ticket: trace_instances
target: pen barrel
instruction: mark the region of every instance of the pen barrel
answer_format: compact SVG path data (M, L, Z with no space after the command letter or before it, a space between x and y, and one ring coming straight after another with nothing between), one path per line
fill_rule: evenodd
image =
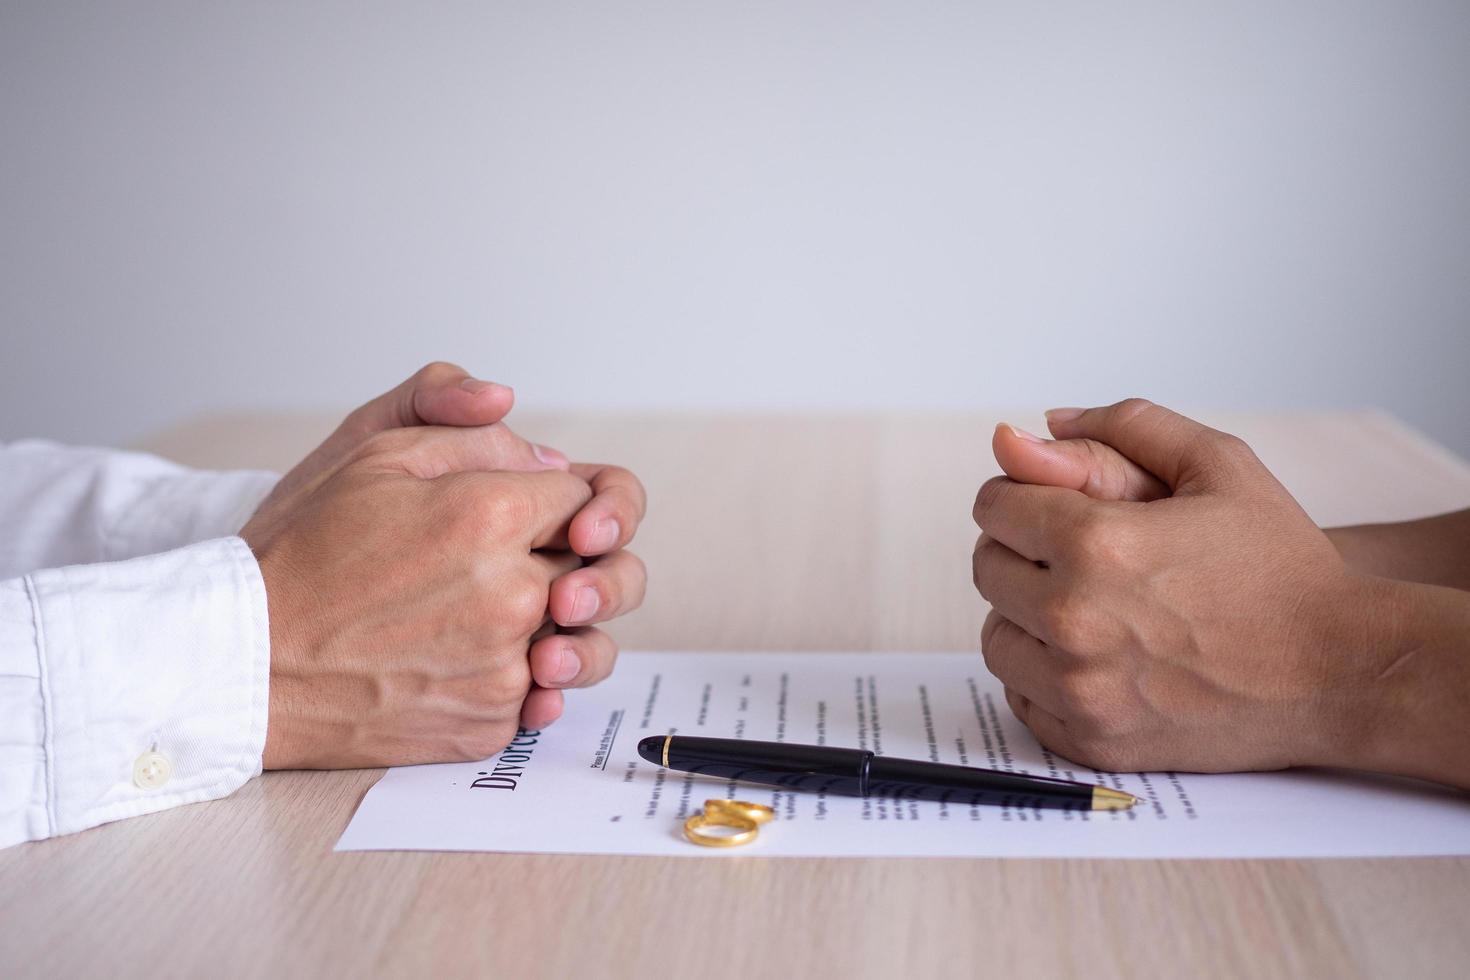
M786 790L856 796L862 795L866 767L873 756L865 750L793 745L782 743L681 736L673 737L668 746L668 764L672 768L707 776L780 787Z
M869 764L867 790L868 796L941 802L963 805L977 804L1008 807L1088 810L1092 808L1092 787L1063 780L990 771L961 766L875 756Z

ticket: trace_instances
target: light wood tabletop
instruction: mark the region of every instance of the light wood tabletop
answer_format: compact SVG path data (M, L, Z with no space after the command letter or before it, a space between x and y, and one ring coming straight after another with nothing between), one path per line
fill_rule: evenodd
M0 852L0 974L14 976L112 975L650 977L1255 977L1462 977L1470 973L1470 858L1342 860L693 859L442 853L332 853L332 846L380 771L266 774L230 797ZM876 650L976 650L985 607L968 582L975 488L996 470L988 449L993 416L707 416L517 417L523 433L581 458L620 462L638 472L649 488L651 514L635 546L651 570L647 605L614 628L625 649ZM1402 519L1470 506L1470 466L1381 413L1220 416L1209 421L1243 435L1321 524ZM245 416L206 419L160 436L145 447L194 465L288 467L331 428L329 418ZM1009 420L1039 429L1037 414L1020 412Z

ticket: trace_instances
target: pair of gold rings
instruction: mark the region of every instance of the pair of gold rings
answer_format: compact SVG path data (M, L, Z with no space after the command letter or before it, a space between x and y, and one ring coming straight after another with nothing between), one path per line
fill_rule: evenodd
M737 847L756 840L761 825L774 819L776 813L771 807L756 803L726 799L705 800L703 811L690 816L684 823L684 835L691 843L708 847ZM710 828L722 828L721 832L710 832Z

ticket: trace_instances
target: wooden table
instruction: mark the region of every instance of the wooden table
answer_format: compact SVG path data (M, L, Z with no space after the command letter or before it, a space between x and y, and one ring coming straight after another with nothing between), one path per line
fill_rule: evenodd
M333 853L330 849L379 771L267 774L231 797L0 852L0 975L466 975L616 977L1228 977L1462 977L1470 974L1470 858L1267 861L668 859L495 854ZM917 416L519 417L520 430L575 456L630 464L648 483L652 511L637 546L652 573L648 604L616 630L626 649L974 650L985 609L968 582L973 491L995 469L988 450L993 418ZM1221 417L1212 422L1244 435L1320 523L1402 519L1470 505L1470 466L1380 413ZM149 447L195 465L286 467L320 439L330 419L257 416L205 420L157 438ZM1011 420L1037 428L1035 413L1016 413Z

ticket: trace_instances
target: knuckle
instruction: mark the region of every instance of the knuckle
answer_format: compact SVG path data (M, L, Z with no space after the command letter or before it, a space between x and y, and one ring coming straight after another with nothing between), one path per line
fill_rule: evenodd
M517 707L529 692L533 682L529 661L525 651L511 650L501 656L492 658L490 664L477 681L476 690L480 709L493 720L499 720L508 708Z
M993 676L1004 681L1000 667L1002 669L1001 659L994 644L982 639L981 650L981 658L986 668Z
M1069 530L1067 541L1076 557L1087 558L1109 545L1111 530L1096 510L1090 508L1078 514Z
M1082 717L1082 722L1094 736L1102 739L1117 740L1132 730L1133 726L1128 715L1120 710L1116 702L1111 702L1104 697L1091 703L1089 712Z
M1055 691L1059 704L1065 709L1069 724L1085 725L1091 713L1096 686L1092 678L1081 670L1071 669L1060 672L1055 679Z
M1214 471L1224 468L1227 464L1226 453L1218 439L1221 434L1206 430L1201 430L1192 435L1185 441L1182 454L1183 458L1193 461L1204 470Z
M640 520L646 515L647 505L647 490L642 481L630 471L625 470L633 499L635 513Z
M529 444L501 421L480 428L477 435L487 443L490 449L501 455L509 456L517 454L531 455L531 450Z
M507 569L504 563L486 549L480 548L471 551L464 564L464 576L472 592L480 601L469 606L467 622L484 624L487 620L487 613L493 604L480 597L502 596L506 590Z
M558 469L554 469L534 474L534 482L517 488L517 495L521 498L528 517L533 511L533 501L540 499L557 502L558 507L566 500L575 500L574 510L582 508L594 498L594 492L590 484L577 475Z
M1131 432L1136 438L1153 439L1167 426L1172 413L1166 409L1146 399L1134 397L1123 400L1110 407L1106 413L1108 427L1118 433Z
M973 518L977 525L984 529L995 509L1002 501L1008 492L1012 482L1008 477L998 476L985 481L978 491L973 509Z
M1086 489L1094 496L1100 495L1098 491L1111 487L1116 481L1116 460L1102 444L1092 439L1084 439L1079 442L1086 457L1087 479Z
M603 482L618 491L618 496L624 498L632 510L640 514L646 501L646 488L640 479L628 469L613 465L604 465L601 469Z
M988 537L983 535L978 539L972 555L972 582L976 590L985 598L989 599L987 584L990 580L989 572L993 566L995 551L995 543Z
M1215 446L1214 451L1220 460L1230 464L1239 465L1254 462L1257 457L1247 442L1239 436L1229 433L1217 433L1214 439Z
M514 635L527 636L539 629L546 615L548 600L548 589L539 582L529 578L506 588L501 598L501 619Z
M1138 397L1131 397L1120 401L1109 407L1109 411L1115 418L1124 423L1130 422L1157 409L1154 403L1146 399Z
M1209 430L1211 435L1220 451L1239 455L1250 452L1250 447L1244 439L1233 433L1216 430Z
M484 469L523 471L528 467L535 469L538 462L531 445L524 439L503 423L498 422L490 425L478 427L471 434L476 456L483 460Z
M1070 593L1064 593L1045 600L1040 611L1040 623L1051 645L1059 647L1069 652L1079 652L1088 645L1093 633L1093 611L1090 603Z
M492 535L510 533L524 526L529 518L529 510L521 496L508 490L490 491L482 485L468 493L462 503L464 515L470 525L466 529L477 536L488 533Z
M471 563L478 569L485 557L482 549L472 545L482 540L487 520L484 511L485 504L484 495L465 485L458 492L441 499L438 520L443 525L448 538L458 541L469 541L472 546L469 553L479 559Z
M1002 616L992 608L987 615L981 629L980 638L980 646L982 655L987 655L989 650L998 642L997 637L1004 621Z
M1069 726L1081 735L1100 735L1106 726L1109 713L1102 692L1102 686L1096 678L1078 670L1068 672L1058 680L1058 696L1067 709Z
M1062 673L1057 679L1057 693L1065 709L1069 729L1080 739L1112 743L1124 743L1126 735L1135 729L1136 712L1126 697L1120 695L1121 688L1116 677L1104 670L1094 667L1075 667Z
M591 484L580 477L569 472L558 470L551 470L545 475L561 486L569 496L577 498L576 509L584 507L594 499L597 495ZM563 491L558 489L558 493Z
M628 540L630 532L635 531L643 519L636 500L632 494L616 489L598 489L593 495L598 498L603 517L609 517L618 522L620 532L619 540Z
M502 575L499 564L488 555L480 552L473 552L465 562L464 577L474 595L496 594L500 587ZM474 623L474 616L468 620Z
M464 762L473 762L481 760L493 755L503 746L497 744L487 736L477 733L460 736L454 739L450 753L451 758L455 761Z
M981 650L982 657L988 669L998 677L1002 677L1011 658L1007 658L1007 651L1014 651L1018 635L1016 629L1002 617L992 611L982 631Z
M1084 569L1118 564L1125 556L1127 548L1123 530L1110 515L1095 508L1089 508L1078 515L1068 533L1068 545L1071 552L1070 557Z
M1100 500L1117 500L1126 498L1129 484L1128 473L1121 458L1116 450L1092 439L1084 439L1082 444L1086 457L1087 478L1083 490L1087 495Z
M496 721L476 725L457 741L456 750L462 761L478 761L497 754L506 748L514 738L516 733L516 726L514 722Z
M1071 601L1065 598L1053 597L1044 601L1039 612L1039 624L1045 633L1045 638L1055 645L1062 645L1062 635L1070 631L1073 612Z
M445 381L464 373L458 365L445 361L438 360L428 362L413 375L413 381L431 384Z
M1244 440L1235 435L1211 430L1203 430L1193 437L1187 446L1186 457L1194 461L1200 475L1207 478L1222 479L1255 461L1255 454Z

